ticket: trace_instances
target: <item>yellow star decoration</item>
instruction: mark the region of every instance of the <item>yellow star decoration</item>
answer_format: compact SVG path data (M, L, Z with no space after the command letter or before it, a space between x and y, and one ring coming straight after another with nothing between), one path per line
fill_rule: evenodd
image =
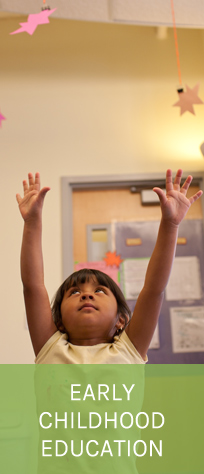
M193 88L192 89L186 85L186 92L182 89L177 91L179 96L179 101L174 104L173 105L173 106L177 106L181 108L180 111L180 115L188 111L193 114L195 115L195 110L194 112L193 104L203 104L203 102L198 96L199 83Z

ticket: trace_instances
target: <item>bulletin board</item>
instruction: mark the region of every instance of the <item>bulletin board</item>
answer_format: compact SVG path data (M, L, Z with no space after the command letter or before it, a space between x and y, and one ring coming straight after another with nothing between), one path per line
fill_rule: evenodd
M104 262L101 256L106 246L109 251L116 251L124 259L140 259L144 271L144 259L148 260L153 250L156 240L161 213L159 205L142 205L140 194L142 189L151 189L155 186L165 187L165 174L160 174L113 176L62 177L62 232L63 254L63 280L76 269L76 263L84 267L91 266L96 258L99 270ZM204 295L203 283L204 279L204 264L203 245L204 241L203 222L204 194L190 209L186 218L180 226L179 236L186 239L186 244L178 243L175 261L177 265L176 274L180 264L177 258L191 259L188 261L181 261L181 268L191 268L186 274L196 273L199 284L200 292L195 298L196 284L192 298L191 280L187 299L185 294L175 300L169 299L165 295L156 335L152 342L154 348L149 348L148 355L150 364L181 363L199 364L204 362L204 353L202 345L204 338L202 330L203 319ZM189 328L193 317L197 325L193 333L198 335L198 342L194 336L194 350L185 349L185 341L181 352L181 339L176 341L176 333L182 334L182 328L178 321L187 320ZM204 190L204 173L194 173L194 181L188 192L191 196L199 189ZM128 231L128 238L135 238L142 241L142 245L134 246L125 246ZM123 291L124 279L124 269L122 264L119 269L120 286ZM101 233L107 236L106 242L100 241L92 235ZM137 297L133 299L126 298L132 312L133 311ZM172 319L174 327L174 336L172 342ZM116 281L117 275L109 275ZM187 178L187 172L183 179Z
M204 363L204 246L203 223L202 219L183 221L180 226L175 261L170 279L166 289L153 349L149 349L148 354L149 363L191 363L195 364ZM131 310L133 312L137 295L142 287L145 273L149 259L153 251L159 227L159 221L151 221L149 222L119 222L115 224L115 243L117 252L125 260L121 266L120 278L121 286Z

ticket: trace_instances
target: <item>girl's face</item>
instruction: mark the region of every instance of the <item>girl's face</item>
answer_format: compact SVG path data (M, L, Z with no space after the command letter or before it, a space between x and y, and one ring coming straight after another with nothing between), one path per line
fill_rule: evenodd
M61 305L62 323L69 337L69 342L76 345L93 345L112 341L117 329L124 327L124 318L117 313L117 302L115 297L109 288L99 285L95 277L90 279L87 282L71 288L65 292Z

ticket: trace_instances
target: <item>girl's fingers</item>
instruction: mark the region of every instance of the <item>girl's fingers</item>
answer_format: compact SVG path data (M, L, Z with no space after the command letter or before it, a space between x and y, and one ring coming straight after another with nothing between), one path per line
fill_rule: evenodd
M21 203L22 199L20 195L21 194L16 194L16 199L19 205Z
M166 173L166 191L167 193L171 191L172 190L173 190L172 176L172 172L169 168Z
M39 172L35 172L35 178L32 173L28 173L28 182L27 180L23 180L23 183L24 197L28 197L28 192L30 197L35 194L36 194L36 190L40 195L40 174ZM19 205L21 203L23 198L21 198L20 194L16 194L16 198ZM45 196L46 192L51 189L47 187L48 188L42 188L45 190L42 192L42 196Z
M36 174L35 172L35 178L32 173L28 173L29 189L28 187L27 185L26 191L28 190L30 191L34 189L40 190L40 175L38 171Z
M34 181L32 173L28 173L28 175L29 185L32 186L34 185Z
M23 180L23 184L24 194L26 194L28 190L28 184L26 180Z
M50 189L49 187L46 187L42 188L38 195L38 199L41 201L43 201L45 197L45 196Z
M158 195L160 202L160 203L164 205L165 204L167 197L166 199L166 195L164 191L160 188L155 187L154 189L153 187L153 191Z
M191 183L193 179L193 177L189 175L185 181L181 189L181 192L186 195L186 194Z
M179 190L180 190L180 186L182 175L182 171L183 170L179 169L176 174L176 176L174 180L174 189Z
M203 192L202 190L199 190L196 194L189 198L190 204L192 204L198 199L202 196Z
M38 187L40 190L40 175L38 171L35 175L35 183Z

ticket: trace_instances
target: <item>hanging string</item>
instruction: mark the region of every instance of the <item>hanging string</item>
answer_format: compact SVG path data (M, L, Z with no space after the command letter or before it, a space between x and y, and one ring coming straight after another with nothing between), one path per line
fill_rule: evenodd
M176 52L177 62L178 72L179 80L179 84L182 86L181 74L180 63L179 53L178 46L177 32L176 27L175 16L174 9L174 5L173 0L171 0L172 17L173 21L174 34L175 44Z

